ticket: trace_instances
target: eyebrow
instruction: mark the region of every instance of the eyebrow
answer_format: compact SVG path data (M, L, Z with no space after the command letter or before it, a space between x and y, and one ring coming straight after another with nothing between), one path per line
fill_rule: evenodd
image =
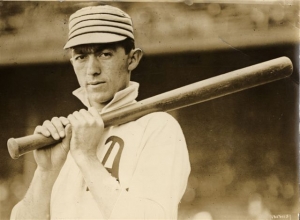
M85 54L96 53L102 51L106 49L110 49L111 50L116 51L117 46L114 44L104 44L102 45L88 45L78 46L73 48L73 52L76 54Z

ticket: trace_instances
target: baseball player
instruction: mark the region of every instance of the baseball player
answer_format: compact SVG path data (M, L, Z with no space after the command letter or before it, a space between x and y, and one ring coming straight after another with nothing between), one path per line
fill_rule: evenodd
M139 84L130 80L131 72L137 67L142 56L141 49L135 48L132 22L130 17L120 9L110 6L94 6L80 9L71 15L69 22L69 38L64 48L70 50L71 56L71 62L80 86L73 94L81 100L87 108L75 112L67 117L55 117L36 127L35 132L62 141L54 146L35 150L34 155L37 165L31 184L25 196L12 210L11 219L165 219L177 219L178 205L185 191L190 170L190 166L185 139L181 129L176 120L167 113L151 113L136 120L122 125L104 128L100 114L134 103L138 93Z

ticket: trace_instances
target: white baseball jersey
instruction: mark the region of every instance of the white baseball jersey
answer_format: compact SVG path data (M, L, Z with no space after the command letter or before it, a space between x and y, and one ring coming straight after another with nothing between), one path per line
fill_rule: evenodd
M99 143L97 156L102 163L112 175L112 184L120 184L122 192L119 196L112 212L110 218L115 219L177 219L178 205L185 191L190 170L190 164L185 139L181 129L177 122L173 117L166 113L159 112L146 115L135 121L118 126L106 128L101 143ZM103 219L102 212L94 200L82 176L81 172L70 154L57 179L53 188L51 200L51 219ZM103 109L102 113L116 109L128 104L135 102L139 85L135 82L131 82L129 87L117 93L112 101ZM87 106L89 106L87 99L81 88L73 93ZM117 178L118 182L114 179Z

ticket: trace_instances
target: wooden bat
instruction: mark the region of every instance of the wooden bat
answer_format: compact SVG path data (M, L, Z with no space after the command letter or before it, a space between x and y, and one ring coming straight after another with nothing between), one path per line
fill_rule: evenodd
M163 93L113 111L101 114L105 127L122 124L131 121L135 120L149 113L160 111L169 111L181 108L217 98L253 87L268 83L277 80L282 79L291 75L293 68L292 63L288 57L281 57L279 58L237 70L214 77L204 80L167 92ZM48 138L38 134L34 134L28 136L17 138L10 138L7 143L10 156L15 159L28 152L33 150L51 145L60 142L50 137Z

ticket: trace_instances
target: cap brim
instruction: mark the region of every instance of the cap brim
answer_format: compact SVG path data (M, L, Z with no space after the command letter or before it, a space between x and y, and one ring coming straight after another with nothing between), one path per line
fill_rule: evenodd
M127 38L127 36L118 35L110 33L85 33L87 34L80 35L73 38L69 40L68 41L64 47L64 49L67 49L76 46L86 44L106 43L109 43L121 41Z

